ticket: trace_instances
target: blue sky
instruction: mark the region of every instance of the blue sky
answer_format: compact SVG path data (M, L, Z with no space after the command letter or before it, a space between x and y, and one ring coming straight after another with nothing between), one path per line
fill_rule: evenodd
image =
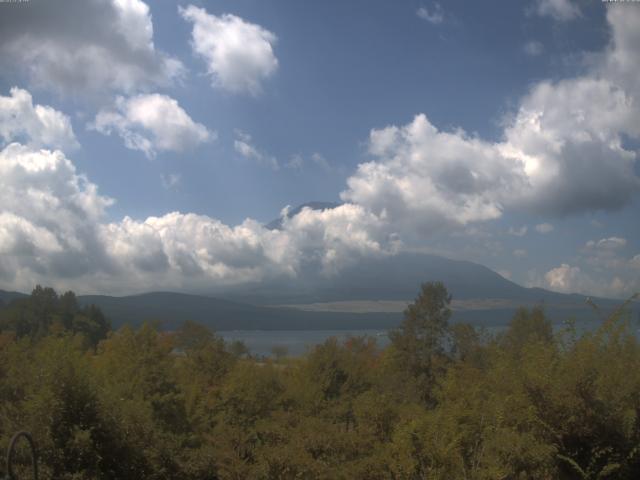
M139 0L67 1L65 14L45 2L34 0L25 4L0 4L0 97L0 145L7 149L16 141L24 150L5 150L5 224L0 243L5 258L0 268L0 288L26 289L35 282L54 283L80 290L116 293L164 288L186 290L298 274L301 262L313 257L326 275L338 275L340 262L365 261L369 255L391 255L402 250L417 250L480 262L523 285L622 297L640 288L640 203L638 61L640 6L564 0L498 1L491 2L287 1L143 2ZM275 236L259 226L278 216L282 208L316 200L346 203L334 212L309 212ZM29 152L61 151L65 162L52 168L52 181L21 175ZM44 198L44 192L58 199L55 212L26 207L18 198ZM53 109L59 115L45 120L36 105ZM21 114L26 128L10 126ZM70 268L65 263L80 258L82 267Z

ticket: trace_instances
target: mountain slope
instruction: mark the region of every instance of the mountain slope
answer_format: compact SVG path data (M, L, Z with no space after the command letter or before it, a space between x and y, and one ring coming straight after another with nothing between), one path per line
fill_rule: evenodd
M584 304L586 296L561 294L538 288L526 288L506 279L490 269L472 262L453 260L433 255L413 253L402 253L397 255L368 259L343 268L338 275L328 277L310 269L303 271L296 279L284 279L277 283L248 285L209 292L213 295L240 301L266 305L366 300L412 300L418 292L420 284L429 281L442 281L456 300L479 299L503 299L526 304L536 303L565 304Z
M145 321L159 321L164 329L176 329L184 320L192 320L206 325L217 330L313 330L336 329L389 328L399 323L400 317L399 313L342 313L306 312L285 308L263 307L202 296L167 292L155 292L146 294L122 297L117 297L90 295L77 297L82 305L94 304L100 307L110 320L115 328L125 324L138 325Z
M0 306L8 304L15 299L26 297L27 295L23 293L11 291L8 291L0 290Z

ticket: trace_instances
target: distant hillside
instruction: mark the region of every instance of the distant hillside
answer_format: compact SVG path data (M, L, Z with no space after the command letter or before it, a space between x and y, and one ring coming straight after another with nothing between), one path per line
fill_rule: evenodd
M387 312L363 313L320 311L306 311L297 309L254 305L203 296L164 292L156 292L147 294L123 297L95 296L79 296L80 304L94 304L100 307L111 320L115 329L124 324L138 325L145 321L159 321L163 328L171 330L176 328L185 320L196 321L219 331L228 330L325 330L386 329L396 327L402 319L402 312ZM518 305L515 301L511 306L494 308L471 308L454 310L453 321L464 321L480 326L496 326L508 323ZM586 306L583 298L581 302L567 301L544 305L549 316L555 323L574 316L579 320L591 322L597 319L590 307ZM616 302L599 302L604 311L608 311ZM572 296L567 296L569 300L574 300Z
M185 320L196 321L219 331L230 330L330 330L387 329L398 325L402 318L401 311L361 313L334 311L308 311L292 308L253 305L203 296L166 292L154 292L146 294L121 297L96 295L78 296L81 305L95 304L100 307L116 329L125 324L136 326L146 321L158 321L164 329L174 330ZM478 302L478 308L472 307L476 302L461 301L462 308L454 306L453 321L465 321L476 325L491 326L504 325L509 321L519 303L510 301L508 306L500 306L500 302L495 302L497 308L486 308L493 302ZM583 296L559 296L566 301L553 304L546 303L546 311L555 322L575 316L581 321L591 322L598 319L584 303ZM26 295L20 293L0 291L0 298L9 301ZM618 302L599 301L605 311Z
M0 290L0 307L9 303L13 300L19 298L21 298L27 296L25 293L16 292L10 291L6 291Z
M164 292L156 292L140 295L121 297L99 296L79 296L80 304L94 304L100 307L111 320L115 328L125 324L138 325L145 321L160 321L164 329L175 329L185 320L192 320L206 325L219 331L224 330L309 330L344 329L389 328L397 325L402 317L396 313L341 313L307 312L284 308L263 307L202 296Z
M250 303L267 305L364 300L411 300L415 298L421 283L428 281L442 281L456 300L479 299L504 299L523 304L535 303L584 305L586 297L582 295L568 295L537 288L526 288L506 279L489 268L472 262L455 260L433 255L414 253L402 253L398 255L367 259L344 268L335 276L328 277L313 269L304 270L296 279L283 280L276 283L247 285L224 290L212 291L212 295Z
M97 304L117 327L126 323L136 325L148 320L158 320L168 329L176 328L183 320L194 320L218 330L306 330L390 328L400 323L402 306L416 298L421 283L428 281L442 281L454 298L454 320L471 322L480 325L495 325L507 323L518 306L544 305L553 320L563 320L571 316L591 320L597 317L585 301L587 296L556 293L538 288L526 288L508 280L483 265L420 253L402 253L398 255L364 259L346 266L335 276L324 276L313 262L302 266L297 277L202 292L198 295L162 292L120 297L94 295L78 297L81 304ZM288 215L296 215L306 206L316 209L335 208L337 204L325 202L312 202L293 209ZM25 294L0 291L0 306ZM596 302L606 313L621 302L595 298ZM398 306L395 312L379 308L384 302ZM267 224L268 229L282 228L280 219ZM639 315L640 305L636 302L634 317Z

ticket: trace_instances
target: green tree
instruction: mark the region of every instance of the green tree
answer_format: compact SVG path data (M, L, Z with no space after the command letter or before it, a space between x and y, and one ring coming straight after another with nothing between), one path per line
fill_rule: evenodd
M445 346L449 330L450 309L451 297L448 293L446 287L440 282L431 282L422 284L420 293L416 300L404 311L404 319L399 328L390 332L389 336L392 343L394 356L399 368L406 372L417 381L419 394L423 401L431 403L433 399L432 392L436 377L441 374L446 361Z
M29 337L32 341L37 341L52 333L70 332L83 335L90 346L95 347L99 341L105 338L110 329L110 323L98 307L91 305L81 308L74 293L70 291L60 296L51 288L38 285L34 289L29 297L14 300L10 305L0 310L0 331L12 331L17 338Z

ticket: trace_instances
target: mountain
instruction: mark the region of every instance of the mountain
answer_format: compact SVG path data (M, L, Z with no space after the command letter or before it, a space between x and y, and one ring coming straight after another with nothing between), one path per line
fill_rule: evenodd
M329 277L322 274L313 262L303 266L297 277L226 288L212 289L199 295L165 292L119 297L98 295L78 296L81 304L97 304L117 327L126 323L136 325L146 320L158 320L168 329L176 328L183 320L193 320L220 330L298 330L387 328L399 324L404 307L415 298L422 282L442 280L453 297L454 319L485 325L505 324L518 306L544 305L549 315L555 322L573 316L579 319L597 319L583 295L557 293L538 288L526 288L508 280L485 266L476 263L420 253L401 253L347 264L337 275ZM305 207L317 209L335 208L338 204L325 202L312 202L290 210L289 217L296 215ZM605 313L622 302L606 299L594 299ZM25 294L0 291L0 302L6 303ZM268 223L267 227L273 229L282 228L281 218ZM640 305L636 302L633 308L638 311Z
M4 305L8 304L15 299L26 297L27 295L23 293L11 291L6 291L0 290L0 307Z
M124 324L138 325L145 321L159 321L163 328L171 330L177 328L185 320L196 321L219 331L230 330L304 330L389 328L397 325L400 319L399 313L352 313L338 312L334 313L302 311L290 308L278 308L254 305L203 296L168 292L154 292L147 294L119 297L96 295L79 296L78 300L83 305L93 304L99 306L111 321L115 329Z
M298 304L360 300L380 301L413 300L418 292L420 284L429 281L442 281L456 300L500 299L527 304L536 303L565 304L584 304L586 297L582 295L557 293L539 288L525 288L503 277L485 266L467 261L454 260L434 255L415 253L401 253L396 255L372 258L346 266L336 275L330 277L310 268L304 271L295 279L282 279L278 282L248 285L214 291L212 295L229 299L263 305Z
M391 310L372 310L360 312L352 307L354 303L372 306L388 305L377 300L332 304L318 303L311 306L301 303L285 306L256 305L206 296L167 292L153 292L145 294L120 297L100 295L82 295L77 298L81 305L95 304L100 307L111 321L114 329L126 324L136 326L146 321L158 321L164 329L174 330L185 320L196 321L219 331L232 330L334 330L389 329L399 324L406 301L388 302L397 307ZM524 295L523 300L507 300L502 297L489 298L453 299L454 321L466 321L476 325L493 326L507 324L517 306L536 304L544 298L547 313L553 320L558 321L574 316L581 320L593 321L597 319L585 304L585 297L578 295L564 295L537 289L525 289L507 281L504 292L521 289ZM0 291L0 298L7 303L26 294ZM619 303L611 300L596 300L605 312ZM415 286L410 289L412 297L418 292ZM333 298L338 298L337 292L332 291ZM464 288L470 287L461 282ZM335 309L324 308L328 305Z

